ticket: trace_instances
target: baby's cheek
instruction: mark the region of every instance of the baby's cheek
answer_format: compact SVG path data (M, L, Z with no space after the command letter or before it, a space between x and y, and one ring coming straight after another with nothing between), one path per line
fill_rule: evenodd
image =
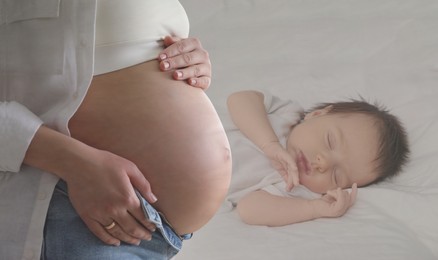
M304 186L311 191L316 193L323 194L327 192L328 190L335 189L323 179L313 176L306 176L308 175L301 176L300 174L300 184Z

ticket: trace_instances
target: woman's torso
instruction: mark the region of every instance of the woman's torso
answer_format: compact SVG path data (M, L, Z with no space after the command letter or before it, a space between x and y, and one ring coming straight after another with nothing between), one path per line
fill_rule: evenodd
M190 86L184 82L173 80L169 72L160 72L156 58L162 47L156 48L156 41L169 34L185 37L188 32L188 25L185 13L178 1L131 0L127 1L99 0L97 5L95 74L106 73L94 77L84 101L69 122L69 128L72 136L94 147L110 151L134 162L147 178L159 200L154 206L161 211L179 234L191 233L198 229L208 221L219 206L227 190L231 166L228 142L221 123L211 102L202 90Z
M174 228L181 234L194 232L207 222L218 208L226 193L229 182L231 162L228 142L221 123L211 102L202 90L190 86L183 82L173 80L169 73L161 72L158 68L158 62L155 60L107 74L94 77L87 96L79 109L70 121L69 126L72 136L94 147L110 151L134 162L140 169L151 184L153 191L159 199L155 207L164 214Z

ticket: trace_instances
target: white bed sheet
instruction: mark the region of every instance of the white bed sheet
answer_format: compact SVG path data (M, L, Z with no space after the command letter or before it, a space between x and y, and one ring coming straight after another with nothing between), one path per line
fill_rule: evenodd
M357 202L343 217L335 219L323 219L277 228L249 226L242 223L227 201L213 219L190 240L186 242L176 260L306 259L438 259L438 32L438 1L429 0L207 0L181 0L191 20L191 35L199 37L210 54L213 66L213 81L208 93L225 122L227 117L226 98L232 92L245 89L268 90L274 94L298 100L306 108L317 102L362 96L369 100L377 100L384 104L403 121L408 131L412 150L411 161L401 175L389 181L359 190ZM252 173L240 171L232 173L238 175ZM252 163L233 158L241 164ZM235 145L236 140L232 139L231 146Z

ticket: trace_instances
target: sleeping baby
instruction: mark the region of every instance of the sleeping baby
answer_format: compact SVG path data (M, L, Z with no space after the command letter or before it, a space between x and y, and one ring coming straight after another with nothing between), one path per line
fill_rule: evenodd
M230 190L231 198L237 205L237 212L245 223L256 225L281 226L324 217L340 217L354 204L359 188L379 182L397 174L407 162L409 151L407 136L399 120L385 109L362 100L353 100L342 102L321 104L305 113L297 103L280 99L269 94L255 91L243 91L232 94L228 99L228 107L232 121L241 133L249 140L253 147L265 156L276 171L274 175L259 171L261 167L257 166L240 175L235 177ZM239 182L248 184L252 174L258 180L250 185L252 187L241 192L232 193L243 187L237 187ZM245 161L234 161L234 168L244 167ZM297 196L296 190L301 190L306 196ZM241 148L237 147L237 154Z

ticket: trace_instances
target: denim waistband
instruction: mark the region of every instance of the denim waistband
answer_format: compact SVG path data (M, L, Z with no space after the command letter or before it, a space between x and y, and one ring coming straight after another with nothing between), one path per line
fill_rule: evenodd
M181 235L181 236L176 233L168 222L163 215L159 212L142 197L140 193L136 189L136 194L139 199L141 203L142 209L146 217L148 218L150 222L154 223L157 229L162 235L168 244L177 250L180 251L182 247L182 241L187 240L191 238L193 234L192 233L188 234ZM68 197L68 190L67 185L64 181L60 180L57 185L57 188L64 192Z
M191 233L189 234L179 235L175 232L170 224L161 213L156 210L153 206L142 197L138 191L135 191L141 203L143 211L148 218L150 222L154 223L156 227L161 233L169 245L170 245L179 251L182 247L182 241L187 240L191 238L193 234Z

